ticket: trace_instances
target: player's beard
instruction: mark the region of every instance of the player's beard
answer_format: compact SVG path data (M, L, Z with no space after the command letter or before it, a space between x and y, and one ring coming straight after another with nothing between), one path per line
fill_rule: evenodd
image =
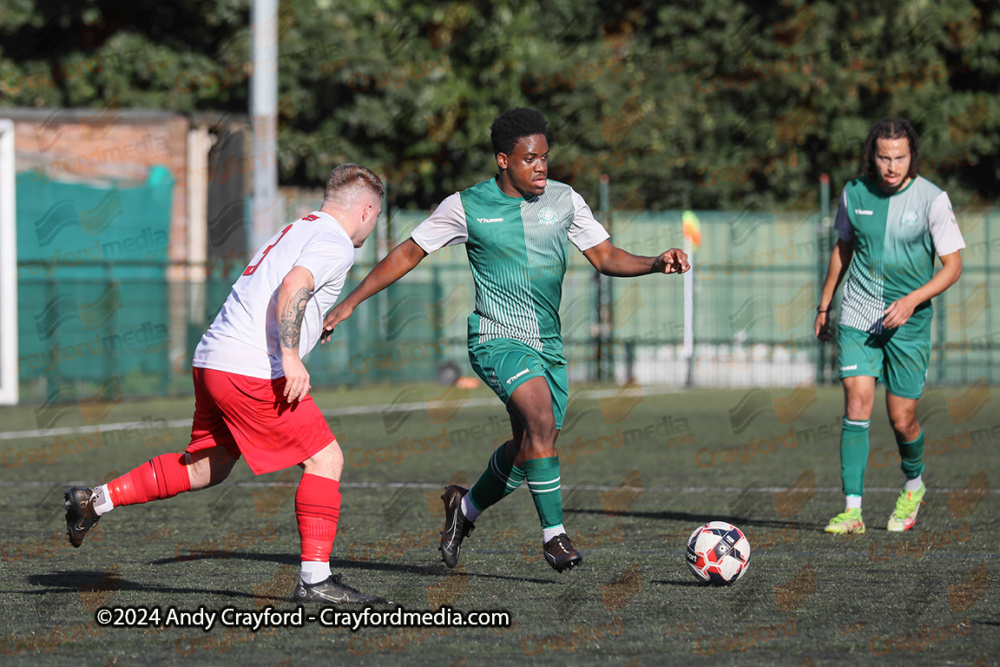
M889 184L880 175L880 188L884 194L892 195L897 193L911 182L912 178L907 175L902 177L898 183L894 185Z

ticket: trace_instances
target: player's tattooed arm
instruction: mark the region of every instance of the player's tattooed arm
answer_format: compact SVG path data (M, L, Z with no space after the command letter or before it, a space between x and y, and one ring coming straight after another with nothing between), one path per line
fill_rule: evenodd
M287 274L278 290L276 305L276 312L278 323L278 333L282 370L285 378L284 397L291 403L304 398L310 389L309 375L299 356L299 345L303 321L306 307L315 285L312 273L304 267L296 266Z
M315 287L313 276L309 270L300 266L295 266L285 277L279 287L276 297L276 312L278 327L279 347L283 355L292 352L297 356L303 321L307 304Z
M290 297L283 312L279 317L279 340L282 348L297 350L301 334L301 327L307 303L310 296L310 290L303 287L299 289Z

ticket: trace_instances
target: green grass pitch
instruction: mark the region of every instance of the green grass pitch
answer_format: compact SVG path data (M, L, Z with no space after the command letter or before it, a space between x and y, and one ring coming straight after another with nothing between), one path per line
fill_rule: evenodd
M927 391L919 413L926 429L928 497L913 531L891 535L884 528L902 480L880 392L873 421L864 510L868 534L846 539L822 533L824 523L841 508L838 442L842 400L839 388L657 392L575 387L559 443L566 525L585 558L582 567L559 575L540 555L540 532L530 495L522 488L483 515L465 546L459 568L449 572L439 560L440 488L449 481L474 483L493 449L510 431L504 408L485 388L466 393L429 385L315 393L345 451L342 515L331 561L346 582L411 610L502 610L513 622L505 628L337 628L308 623L303 627L271 628L100 628L94 614L102 606L221 610L295 609L287 600L298 568L298 541L293 509L297 469L254 478L242 461L222 486L147 505L115 509L76 551L66 542L61 493L71 483L97 484L158 454L186 446L192 399L118 403L99 423L99 437L77 409L46 416L63 435L17 435L38 427L37 407L2 409L3 534L0 538L3 661L48 664L354 664L508 665L531 663L625 665L688 664L826 665L831 664L993 664L1000 644L998 602L1000 502L991 487L1000 475L1000 417L987 387ZM728 520L746 532L753 550L747 576L729 588L698 585L683 559L687 537L700 522Z

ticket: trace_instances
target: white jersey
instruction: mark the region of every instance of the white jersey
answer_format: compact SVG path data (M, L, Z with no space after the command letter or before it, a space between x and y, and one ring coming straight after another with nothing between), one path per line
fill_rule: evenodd
M354 244L335 218L323 212L314 212L288 225L266 242L234 284L231 292L214 321L197 346L192 361L193 366L264 379L283 377L276 306L278 291L283 280L293 267L301 266L311 271L315 287L307 303L301 327L299 354L302 358L318 343L325 314L337 301L355 257Z

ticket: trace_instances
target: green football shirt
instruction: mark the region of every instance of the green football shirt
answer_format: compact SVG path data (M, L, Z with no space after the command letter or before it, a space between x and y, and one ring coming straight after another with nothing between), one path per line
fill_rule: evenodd
M926 284L934 276L934 255L948 255L965 247L947 193L918 175L901 191L888 196L875 184L863 178L853 180L845 186L834 223L840 239L853 244L853 254L841 308L840 324L871 333L881 333L885 309L889 304ZM926 311L925 317L931 316L930 301L918 305L914 313Z
M446 198L434 212L412 232L412 239L426 252L431 253L447 245L465 243L475 285L475 307L468 319L470 345L501 338L520 341L545 355L564 362L559 312L563 279L566 271L568 241L582 252L609 238L608 232L596 221L584 199L568 185L550 179L542 195L528 199L502 193L494 177Z

